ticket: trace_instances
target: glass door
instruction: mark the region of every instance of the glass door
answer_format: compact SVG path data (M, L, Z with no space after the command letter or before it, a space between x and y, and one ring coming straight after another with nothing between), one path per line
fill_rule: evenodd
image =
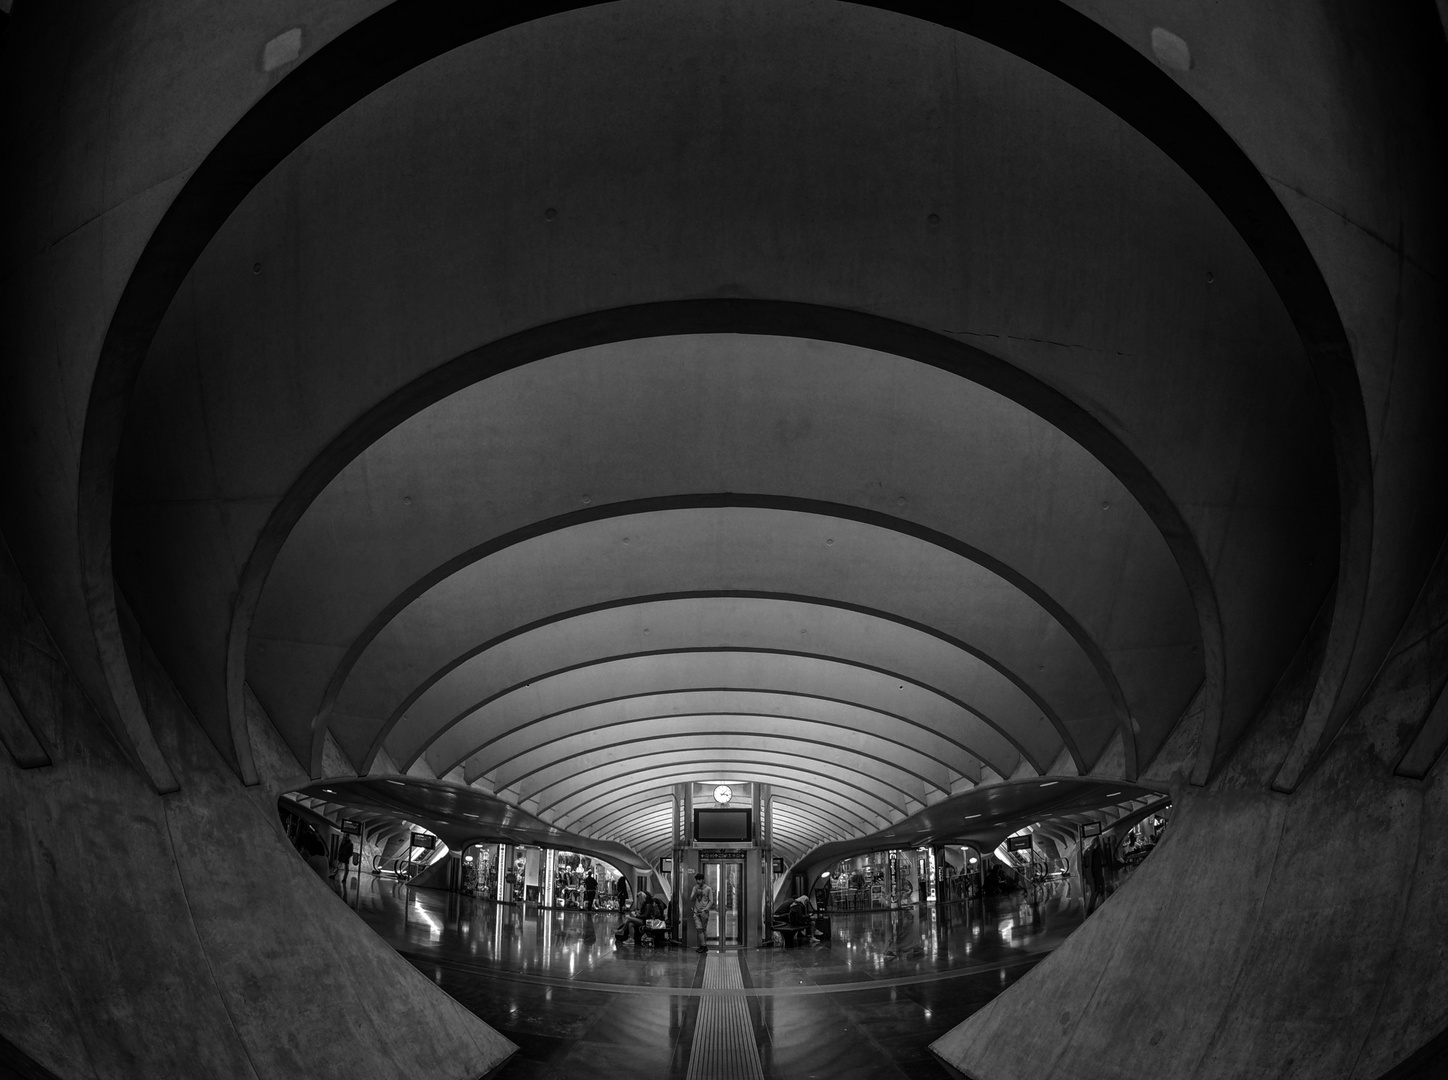
M742 931L744 924L744 864L742 860L711 862L705 864L706 883L713 889L715 901L710 917L706 942L715 945L720 944L721 927L724 947L742 947Z

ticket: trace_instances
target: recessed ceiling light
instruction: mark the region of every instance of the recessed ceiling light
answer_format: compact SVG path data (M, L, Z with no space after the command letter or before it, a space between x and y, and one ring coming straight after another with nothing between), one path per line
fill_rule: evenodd
M1116 792L1108 793L1107 797L1119 796L1121 793L1120 791Z
M1041 788L1052 786L1060 782L1052 781L1050 782L1044 782L1039 785Z
M965 819L971 819L980 817L982 815L978 813L975 814L967 815L966 814Z

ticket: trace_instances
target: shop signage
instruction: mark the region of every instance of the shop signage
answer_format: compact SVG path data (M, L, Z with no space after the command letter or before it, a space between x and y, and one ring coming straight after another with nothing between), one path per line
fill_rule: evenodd
M1087 837L1100 836L1102 831L1102 824L1098 821L1093 821L1082 824L1082 836Z
M341 824L341 830L343 834L349 834L360 835L361 831L361 825L360 821L353 819L342 819Z
M1031 833L1026 835L1009 837L1007 841L1007 851L1024 851L1032 849L1033 843Z
M785 873L785 860L781 857L773 857L773 874L777 876Z
M435 847L436 837L432 835L413 832L411 835L412 847L420 849L430 850Z
M744 857L746 849L699 849L698 856L701 861L734 861Z

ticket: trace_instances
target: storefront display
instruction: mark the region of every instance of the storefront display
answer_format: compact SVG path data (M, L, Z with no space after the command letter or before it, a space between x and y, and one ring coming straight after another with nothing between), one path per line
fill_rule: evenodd
M933 897L935 875L933 857L928 849L906 849L874 853L840 861L825 874L817 891L817 903L835 910L886 909L909 906Z

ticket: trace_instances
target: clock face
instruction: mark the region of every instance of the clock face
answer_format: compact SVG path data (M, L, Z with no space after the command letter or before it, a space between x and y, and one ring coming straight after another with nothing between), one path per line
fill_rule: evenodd
M715 789L714 796L717 803L727 803L730 801L732 794L731 788L727 785L720 785Z

